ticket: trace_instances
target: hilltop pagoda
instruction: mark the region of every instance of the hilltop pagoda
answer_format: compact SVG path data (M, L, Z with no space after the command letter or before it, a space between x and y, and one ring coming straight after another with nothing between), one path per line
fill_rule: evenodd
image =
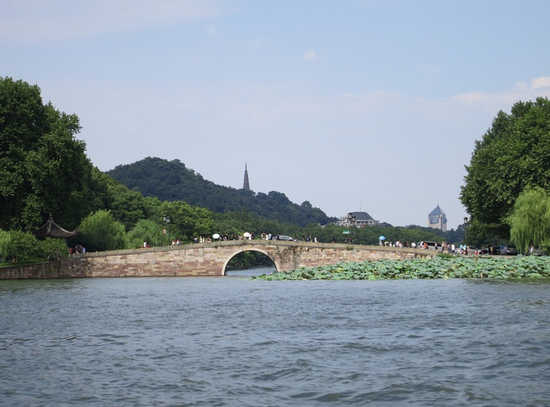
M242 189L246 191L250 191L249 179L248 174L247 168L247 164L245 163L244 179L243 183L243 187Z

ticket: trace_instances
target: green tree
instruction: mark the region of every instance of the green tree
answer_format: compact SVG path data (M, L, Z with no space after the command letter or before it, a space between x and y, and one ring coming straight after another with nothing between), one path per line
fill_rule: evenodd
M515 203L513 211L508 219L511 229L511 240L521 252L527 254L531 246L537 248L548 247L550 243L550 195L540 187L528 188L520 194Z
M526 186L539 186L548 190L550 186L550 101L545 98L537 98L536 101L518 102L512 108L510 114L499 112L491 127L475 145L470 164L466 168L465 183L461 190L460 198L471 218L471 223L477 225L475 229L468 228L467 239L477 238L473 232L488 233L498 233L494 238L508 238L509 232L506 219L510 214L517 198ZM498 227L484 227L484 225L501 225Z
M39 252L38 254L41 259L50 261L51 260L58 260L65 257L68 257L68 248L65 240L58 238L48 238L38 241L38 248Z
M129 189L123 185L117 182L108 176L103 174L108 189L108 193L110 197L110 201L108 207L115 218L125 225L126 229L130 229L141 219L146 219L146 204L141 193Z
M160 208L161 219L158 221L164 223L171 236L181 240L190 240L201 235L208 235L212 233L213 222L212 213L208 210L203 208L191 206L185 202L178 201L161 203Z
M74 139L80 128L78 117L57 111L51 104L43 104L40 93L40 89L25 82L0 77L0 227L6 229L18 229L31 230L39 226L50 212L59 222L72 228L80 221L79 214L73 210L79 207L90 197L82 192L87 190L87 183L91 177L92 166L85 154L84 142Z
M484 223L474 219L467 224L465 235L465 242L469 245L478 248L486 246L497 246L507 244L509 240L509 224L493 223Z
M18 231L6 231L0 230L0 262L22 263L44 261L57 260L68 256L68 249L64 239L48 238L43 240L39 240L32 234L28 232Z
M172 240L171 237L163 226L151 220L145 219L140 219L133 229L128 234L129 246L135 248L143 247L143 243L146 242L152 246L168 246Z
M110 211L100 210L91 214L84 219L78 228L79 234L77 237L78 241L89 251L94 251L113 250L126 248L127 244L127 238L124 226L123 224L115 220Z
M2 231L0 234L0 256L5 262L18 263L23 263L35 261L39 261L41 257L41 252L39 246L39 242L34 235L28 232L19 231L15 231Z

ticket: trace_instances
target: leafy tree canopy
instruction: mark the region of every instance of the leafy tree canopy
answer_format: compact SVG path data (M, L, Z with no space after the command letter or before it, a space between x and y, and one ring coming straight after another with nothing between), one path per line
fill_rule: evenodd
M127 238L124 226L119 222L115 220L110 211L100 210L91 214L84 219L79 227L79 234L77 238L80 243L90 251L98 251L122 249L127 248Z
M538 186L548 190L550 186L550 101L545 98L537 98L536 101L518 102L512 108L510 114L499 112L491 127L475 145L470 164L466 168L467 172L464 185L461 190L460 198L471 217L471 223L477 227L468 231L467 236L476 239L480 236L473 236L475 230L484 233L492 230L502 238L508 238L508 228L505 220L510 214L517 198L526 186Z
M212 213L207 209L199 207L194 207L183 201L176 201L172 202L163 202L160 207L160 211L162 215L162 221L171 235L181 240L190 240L201 235L205 236L211 234L213 224Z
M128 234L129 248L138 248L143 247L143 244L146 243L151 246L168 246L171 240L170 237L162 225L151 220L147 219L140 219L133 229Z
M527 254L531 245L535 248L550 247L550 195L543 188L538 187L533 189L529 188L522 192L515 202L513 211L508 220L511 227L511 240L521 252Z
M66 114L55 109L50 103L44 104L41 97L39 88L24 82L0 77L0 227L6 229L17 229L32 230L38 227L50 213L61 223L69 227L76 227L82 216L81 210L88 205L82 205L90 196L89 192L94 188L91 184L92 166L85 154L85 143L74 138L80 129L79 120L76 115Z
M32 234L28 232L18 231L6 231L0 230L0 263L13 263L17 264L35 262L39 262L51 260L56 260L68 256L68 249L64 240L52 238L47 238L40 241Z

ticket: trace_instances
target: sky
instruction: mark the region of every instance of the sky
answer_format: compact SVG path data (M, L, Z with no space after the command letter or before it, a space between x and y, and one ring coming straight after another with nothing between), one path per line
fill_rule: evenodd
M364 210L376 219L396 225L427 224L427 214L439 203L453 228L462 223L466 213L458 197L474 145L490 127L498 111L508 112L515 102L550 96L549 2L545 0L408 1L386 0L311 1L135 0L2 0L0 19L0 75L39 85L44 99L59 109L79 116L82 128L78 138L86 142L88 158L103 171L151 156L180 161L215 183L242 188L244 167L247 162L251 189L257 192L281 191L297 204L307 200L330 215L340 217L351 211Z

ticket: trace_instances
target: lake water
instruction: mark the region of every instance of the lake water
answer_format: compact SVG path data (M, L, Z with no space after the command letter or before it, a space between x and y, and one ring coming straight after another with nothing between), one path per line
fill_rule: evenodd
M215 278L149 278L0 281L0 406L337 406L550 406L550 285L456 280L420 281L258 281L242 276Z

